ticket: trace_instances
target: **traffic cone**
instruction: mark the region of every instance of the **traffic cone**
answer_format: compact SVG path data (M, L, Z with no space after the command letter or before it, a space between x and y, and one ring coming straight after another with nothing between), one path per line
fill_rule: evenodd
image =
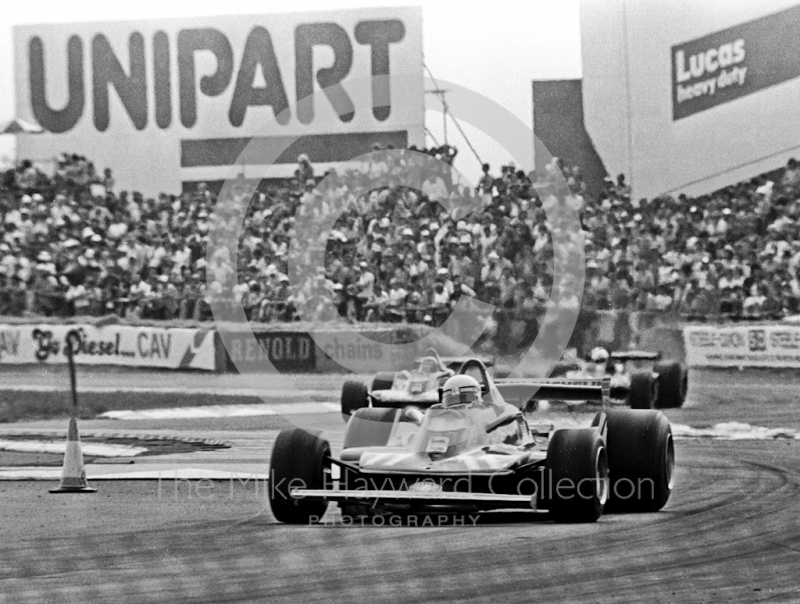
M97 489L91 488L88 483L84 466L80 441L76 419L74 417L70 419L61 482L60 486L55 489L51 489L49 493L85 493L96 492Z

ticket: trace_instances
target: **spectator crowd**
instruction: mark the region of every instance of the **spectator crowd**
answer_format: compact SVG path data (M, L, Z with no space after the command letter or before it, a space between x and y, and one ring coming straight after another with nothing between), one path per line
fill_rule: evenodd
M62 155L52 176L43 173L27 160L5 173L0 187L0 216L4 231L0 247L0 315L117 315L128 318L209 320L215 300L241 305L252 321L330 318L335 312L351 321L425 322L439 325L462 296L471 296L517 315L539 317L550 304L551 291L558 287L560 303L595 310L671 312L697 317L777 318L800 313L800 165L793 159L781 170L699 197L633 199L623 176L610 181L600 195L589 195L579 169L555 160L543 174L528 175L509 164L497 171L485 163L476 187L463 183L450 168L457 151L447 145L433 149L380 150L369 163L340 173L317 174L306 156L300 156L294 178L255 185L243 181L217 193L202 183L190 192L153 198L117 189L111 169L98 172L90 161L78 155ZM579 256L581 237L585 252L585 283L582 293L575 275L556 264ZM223 246L208 253L209 240L239 234L236 255ZM384 180L419 184L369 187L376 175ZM308 268L300 280L290 277L291 266ZM566 252L554 254L553 240L566 244ZM237 203L248 206L241 216L235 210Z

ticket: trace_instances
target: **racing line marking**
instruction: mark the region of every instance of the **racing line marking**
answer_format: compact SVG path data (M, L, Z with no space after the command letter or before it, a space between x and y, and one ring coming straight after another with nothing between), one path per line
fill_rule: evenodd
M183 407L139 410L125 410L109 411L98 416L105 419L134 420L153 419L184 419L219 418L277 415L337 413L341 411L339 403L305 402L305 403L267 404L216 405L197 407Z

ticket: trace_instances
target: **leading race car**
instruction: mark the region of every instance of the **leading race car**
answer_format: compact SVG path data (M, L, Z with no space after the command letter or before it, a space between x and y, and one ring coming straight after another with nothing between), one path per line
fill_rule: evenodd
M344 515L393 513L410 514L432 511L478 511L514 508L545 511L558 522L594 522L609 504L622 511L657 511L665 505L673 488L674 452L669 420L659 411L620 409L599 411L588 429L532 430L519 408L506 402L481 361L475 359L464 362L458 374L448 379L442 390L441 401L424 410L411 405L403 408L361 408L354 411L346 427L343 450L339 458L331 456L330 444L319 435L295 427L280 432L272 450L269 500L274 517L281 522L306 524L320 521L330 502L338 503ZM333 468L338 469L338 480L333 480ZM602 383L591 387L602 391Z
M341 409L343 418L346 422L356 409L366 407L404 407L411 404L421 407L429 407L439 401L439 390L448 378L453 376L466 359L465 357L440 357L435 349L429 347L422 358L416 359L417 367L411 371L405 370L398 372L380 372L373 379L369 391L365 382L358 380L347 380L343 386L341 397Z

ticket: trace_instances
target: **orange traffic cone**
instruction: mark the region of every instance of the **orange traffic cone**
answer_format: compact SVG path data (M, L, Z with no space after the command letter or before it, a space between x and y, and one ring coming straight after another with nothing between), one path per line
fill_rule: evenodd
M76 418L70 418L61 482L60 486L55 489L51 489L49 493L83 493L96 492L97 489L89 487L84 466L80 441Z

